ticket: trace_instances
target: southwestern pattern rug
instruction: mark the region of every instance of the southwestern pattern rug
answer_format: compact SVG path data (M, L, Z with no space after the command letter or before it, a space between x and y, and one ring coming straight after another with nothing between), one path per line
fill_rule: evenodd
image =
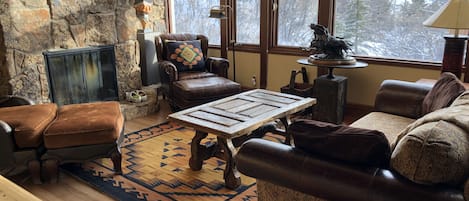
M217 158L212 158L205 161L201 171L192 171L189 167L188 163L190 156L190 144L195 130L172 123L165 123L131 133L126 134L122 147L122 175L114 175L111 159L99 159L82 164L67 164L62 166L62 170L88 183L103 192L118 200L128 201L141 200L231 200L253 201L257 199L255 179L242 175L242 185L235 190L231 190L224 187L223 173L225 162ZM210 135L201 143L211 143L216 141L216 136ZM282 136L276 137L269 134L266 138L281 141Z

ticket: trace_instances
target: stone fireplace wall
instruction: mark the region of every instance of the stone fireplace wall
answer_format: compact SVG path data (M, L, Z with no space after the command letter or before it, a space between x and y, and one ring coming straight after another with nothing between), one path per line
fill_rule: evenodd
M139 49L137 39L137 30L142 27L136 15L134 7L134 0L2 0L0 4L0 95L11 94L25 96L42 103L49 102L49 89L42 52L46 50L75 48L96 45L115 45L117 76L120 100L124 99L125 92L141 88L141 77L139 64ZM153 0L152 12L149 16L152 23L150 28L156 31L165 32L165 9L164 0Z

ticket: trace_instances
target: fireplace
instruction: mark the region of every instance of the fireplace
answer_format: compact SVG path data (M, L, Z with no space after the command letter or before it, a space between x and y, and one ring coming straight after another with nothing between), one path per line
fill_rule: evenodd
M62 105L100 101L118 100L118 92L116 71L114 46L110 45L106 46L99 46L62 50L52 50L43 52L46 65L46 70L49 86L51 101L58 105Z

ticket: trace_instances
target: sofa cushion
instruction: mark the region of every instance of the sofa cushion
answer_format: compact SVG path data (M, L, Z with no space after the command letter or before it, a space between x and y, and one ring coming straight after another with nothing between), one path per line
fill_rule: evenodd
M120 104L115 101L108 101L106 102L85 103L77 104L73 104L62 106L58 111L57 119L44 131L44 144L46 148L51 149L63 148L77 146L100 144L115 143L121 133L124 126L124 119L120 109Z
M409 179L417 183L428 184L437 184L441 183L459 185L469 176L469 139L468 135L469 127L469 104L460 104L434 111L417 120L411 124L399 134L396 145L393 149L391 164L392 168ZM458 101L459 98L454 101Z
M448 107L459 95L465 91L465 88L461 81L453 74L448 72L444 72L446 73L442 73L439 79L435 84L431 90L425 97L422 104L422 114L424 115L431 112L441 108Z
M415 119L405 117L381 112L372 112L359 119L352 123L350 126L360 128L375 130L382 132L386 137L390 145L394 144L397 138L401 131L407 127L407 126L415 121Z
M296 147L307 152L356 165L383 167L389 167L390 149L389 143L383 133L379 131L359 128L350 127L345 125L339 125L311 120L301 119L296 121L288 128L288 132L292 133L294 141Z
M458 97L454 100L450 107L464 105L469 105L469 90L467 90L464 92Z
M19 148L37 148L43 142L43 138L42 134L45 128L55 119L57 110L57 104L39 104L37 105L26 105L20 106L6 107L0 108L0 119L10 125L14 130L14 136L16 144Z
M466 132L459 127L449 122L441 120L437 122L432 122L426 123L412 130L400 140L392 154L391 164L392 168L407 178L417 183L424 184L436 184L441 183L457 185L461 184L467 177L469 173L469 140Z
M201 44L200 40L186 41L172 41L170 40L166 42L167 53L168 53L167 57L176 67L180 72L193 70L198 71L205 71L205 62L203 53L201 48Z

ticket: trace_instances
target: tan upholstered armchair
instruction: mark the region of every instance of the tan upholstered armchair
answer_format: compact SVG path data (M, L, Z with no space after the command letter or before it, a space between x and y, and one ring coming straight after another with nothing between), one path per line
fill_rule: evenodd
M155 43L163 90L163 94L168 97L171 107L176 110L183 109L212 101L221 98L229 96L240 92L241 88L239 84L228 79L226 79L229 66L228 60L223 58L207 57L208 45L208 39L205 35L185 34L163 34L155 37Z

